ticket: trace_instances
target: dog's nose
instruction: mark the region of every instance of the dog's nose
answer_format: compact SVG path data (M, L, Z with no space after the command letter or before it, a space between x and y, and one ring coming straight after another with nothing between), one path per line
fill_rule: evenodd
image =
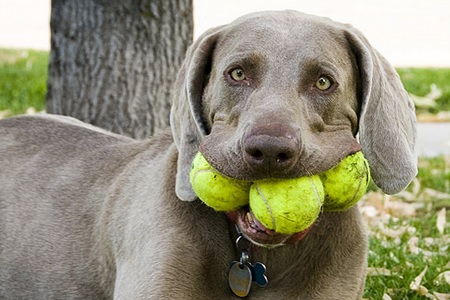
M289 170L296 162L299 156L299 141L297 137L297 134L293 128L280 124L269 124L271 125L258 126L251 130L245 137L243 141L244 159L249 165L257 170L263 171L273 176L275 176Z

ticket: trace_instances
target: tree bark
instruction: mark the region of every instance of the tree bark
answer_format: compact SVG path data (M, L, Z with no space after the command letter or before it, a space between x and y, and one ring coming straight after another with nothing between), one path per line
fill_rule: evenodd
M51 27L51 49L48 78L47 111L51 113L69 115L114 132L138 138L145 138L153 134L156 130L165 128L169 125L170 93L187 48L192 41L193 31L193 13L192 0L52 0Z

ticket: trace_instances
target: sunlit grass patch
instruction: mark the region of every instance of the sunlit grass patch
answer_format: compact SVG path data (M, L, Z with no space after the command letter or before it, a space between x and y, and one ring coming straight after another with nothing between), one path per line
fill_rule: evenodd
M418 96L416 104L416 107L419 113L428 112L434 114L444 111L450 111L450 86L448 80L450 77L450 69L444 68L399 68L397 70L406 89L412 95Z
M435 158L420 158L419 163L419 174L413 183L406 191L394 196L388 196L376 191L369 192L360 203L360 207L367 225L369 234L369 255L368 259L369 271L366 283L365 298L370 299L450 299L450 226L447 219L450 198L449 181L450 160L444 156Z
M10 115L24 113L31 107L39 111L45 108L46 85L47 79L47 69L49 53L46 51L24 50L6 49L0 49L0 117Z

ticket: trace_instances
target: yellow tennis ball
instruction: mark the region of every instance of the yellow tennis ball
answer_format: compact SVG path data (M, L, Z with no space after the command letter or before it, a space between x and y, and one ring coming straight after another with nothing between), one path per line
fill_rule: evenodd
M282 234L291 234L300 232L306 229L312 225L319 215L324 197L323 186L319 176L316 175L312 176L307 176L294 179L276 180L263 180L254 182L250 189L250 206L251 210L258 221L267 228Z
M251 182L234 179L221 174L210 165L199 151L193 161L190 173L190 180L194 191L199 198L207 205L218 211L225 211L223 212L233 211L243 206L248 205L249 199L249 191Z
M320 174L321 179L323 183L325 194L324 211L342 211L348 209L357 203L365 193L370 181L370 172L369 165L362 152L360 151L352 155L350 155L345 158L334 168Z

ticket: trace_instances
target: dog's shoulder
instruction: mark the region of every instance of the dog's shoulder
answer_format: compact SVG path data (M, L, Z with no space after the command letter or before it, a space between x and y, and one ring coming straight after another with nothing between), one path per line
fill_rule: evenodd
M36 114L19 116L0 120L0 152L5 160L9 157L24 157L28 159L39 154L40 159L65 161L69 160L110 161L129 161L141 153L146 157L152 157L167 150L173 142L170 130L163 131L146 140L138 140L104 130L71 117L47 114Z
M91 139L105 141L117 141L129 142L134 141L130 138L112 133L102 129L83 122L72 117L48 114L36 114L34 115L24 115L0 120L0 137L2 140L9 139L13 139L17 141L26 141L27 144L36 142L44 144L48 144L57 141L64 141L68 142L73 141L81 142Z

